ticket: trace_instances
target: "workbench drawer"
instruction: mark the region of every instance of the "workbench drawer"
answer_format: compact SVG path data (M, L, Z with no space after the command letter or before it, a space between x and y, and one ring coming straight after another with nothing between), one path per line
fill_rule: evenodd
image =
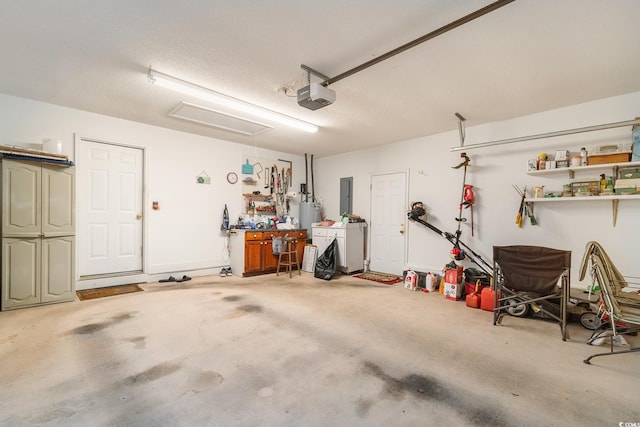
M245 239L246 241L263 240L263 234L264 233L260 232L247 231L245 234Z
M290 232L286 233L289 237L294 238L298 240L306 240L306 231L292 231L294 232Z
M262 232L263 240L269 240L274 238L275 237L282 237L282 233L277 231L265 231L267 232Z

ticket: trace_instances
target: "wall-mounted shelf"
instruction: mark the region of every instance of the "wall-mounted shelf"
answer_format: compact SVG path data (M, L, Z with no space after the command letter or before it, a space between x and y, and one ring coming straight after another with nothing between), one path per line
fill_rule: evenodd
M619 201L622 200L640 200L640 194L630 194L628 195L616 195L594 196L559 197L541 198L526 198L525 202L531 203L552 202L550 203L573 202L602 201L608 200L612 201L612 223L615 228L616 225Z
M464 147L454 147L451 151L456 151L469 148L490 146L530 140L547 138L614 128L640 125L640 117L634 120L586 127L523 137L491 142ZM527 174L532 176L555 175L567 173L570 179L574 178L576 172L583 172L609 170L613 171L614 181L617 177L619 168L636 167L640 167L640 161L627 161L629 162L611 163L606 163L583 166L571 166L563 168L559 168L527 171ZM636 200L640 199L640 195L628 194L623 195L582 196L566 197L532 198L525 198L524 201L528 203L554 203L599 201L610 200L612 204L613 214L613 226L615 227L617 218L618 206L620 200Z
M530 198L526 198L525 202L537 203L546 202L554 202L558 203L563 202L597 201L610 200L616 201L619 200L623 200L640 199L640 194L631 194L629 195L614 195L592 196L561 197Z
M256 201L271 201L271 200L273 196L269 194L270 195L264 194L255 194L247 193L242 196L246 198L251 198Z
M613 224L614 228L617 220L618 205L620 200L627 200L640 199L640 195L629 194L627 195L613 195L591 196L560 197L540 198L526 198L525 201L529 203L552 203L575 202L597 201L612 200ZM582 166L572 166L564 168L560 168L532 171L527 172L527 174L536 176L545 175L552 175L564 173L568 173L569 177L573 179L576 172L609 170L613 171L614 176L617 175L617 172L620 167L640 167L640 161L601 164Z
M630 162L614 163L592 165L582 166L573 166L562 168L547 169L543 170L528 171L527 174L536 176L545 175L568 173L570 178L573 178L575 172L579 172L586 171L613 169L621 167L640 167L640 161L634 161Z
M248 213L247 201L251 200L254 205L254 214L261 215L272 216L276 216L276 207L274 202L276 195L266 194L260 194L245 193L243 196L243 213Z

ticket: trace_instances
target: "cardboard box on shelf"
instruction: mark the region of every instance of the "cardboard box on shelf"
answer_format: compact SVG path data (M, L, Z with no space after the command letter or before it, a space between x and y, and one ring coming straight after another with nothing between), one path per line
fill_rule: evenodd
M640 186L640 178L632 178L628 179L620 179L616 180L614 188L616 194L632 194L638 191L638 189Z
M620 168L619 171L619 178L622 179L629 179L640 178L640 167L631 167L627 168Z
M631 157L631 152L616 152L612 153L594 154L588 156L588 165L593 165L615 163L621 163L630 161Z

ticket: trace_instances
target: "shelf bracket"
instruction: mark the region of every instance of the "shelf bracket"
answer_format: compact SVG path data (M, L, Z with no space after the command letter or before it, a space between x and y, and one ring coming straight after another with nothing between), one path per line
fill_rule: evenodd
M613 215L612 219L613 223L613 227L615 227L616 226L618 210L619 199L615 199L613 200L612 201L612 215Z

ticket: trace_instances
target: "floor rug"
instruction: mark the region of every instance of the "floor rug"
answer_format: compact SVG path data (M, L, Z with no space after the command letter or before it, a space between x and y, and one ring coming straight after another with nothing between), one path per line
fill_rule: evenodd
M398 283L402 282L402 278L396 275L374 272L367 272L359 274L352 276L354 277L363 279L377 282L389 285Z
M86 300L118 295L136 292L143 291L138 285L133 284L131 285L124 285L93 289L85 290L81 290L75 291L80 301Z

